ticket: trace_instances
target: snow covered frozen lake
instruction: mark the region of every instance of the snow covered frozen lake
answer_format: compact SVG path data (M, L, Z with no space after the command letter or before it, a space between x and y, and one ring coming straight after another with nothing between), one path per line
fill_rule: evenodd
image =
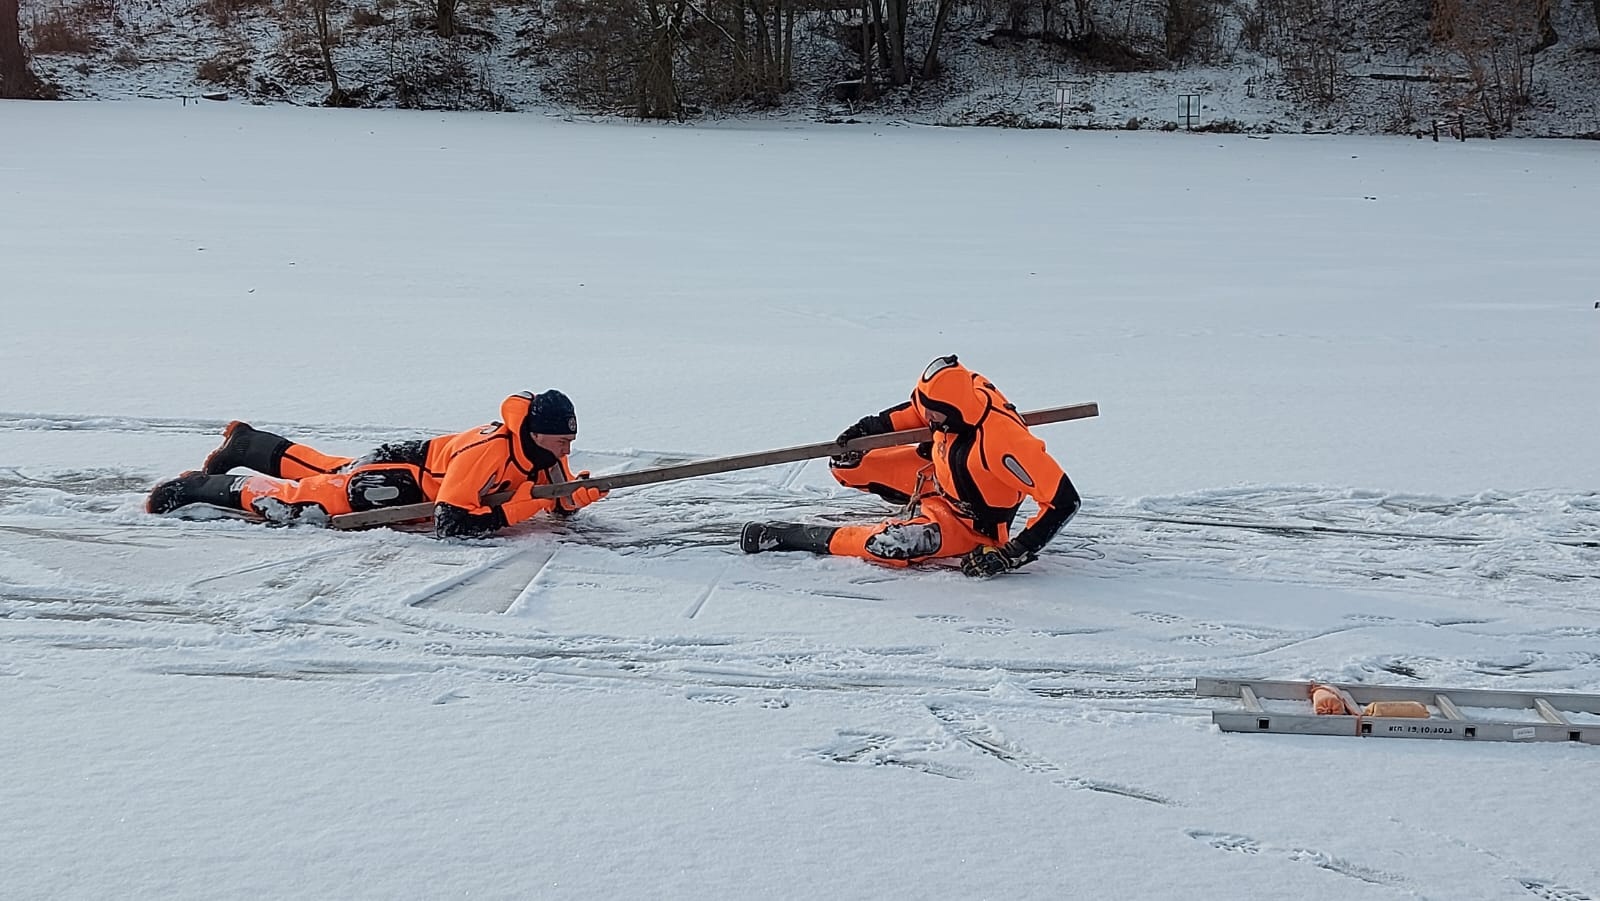
M0 728L1 894L9 898L1314 898L1600 898L1591 837L1600 798L1600 747L1222 734L1192 689L1196 675L1600 693L1600 315L1594 243L1600 164L1595 143L969 130L900 126L665 126L571 122L541 117L132 103L0 105ZM574 463L601 472L827 440L858 417L904 400L928 359L951 352L1025 409L1096 400L1101 416L1038 430L1085 496L1085 508L1032 566L986 582L943 568L894 573L854 560L738 553L737 529L746 519L875 520L891 510L835 486L821 461L623 490L564 525L536 520L487 542L451 544L399 530L344 533L146 516L147 488L200 462L233 417L342 453L490 422L506 394L557 386L575 399L581 426Z

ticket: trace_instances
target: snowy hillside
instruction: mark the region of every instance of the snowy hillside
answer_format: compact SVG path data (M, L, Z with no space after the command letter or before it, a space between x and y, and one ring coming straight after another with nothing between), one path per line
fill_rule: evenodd
M1262 25L1291 10L1322 8L1265 0L1252 4L1222 4L1203 44L1178 66L1160 60L1148 46L1162 32L1155 6L1129 5L1128 18L1115 26L1139 61L1115 66L1061 41L1009 36L988 2L954 3L941 49L942 77L896 88L869 102L846 101L839 88L862 71L848 46L855 12L803 12L794 33L794 86L771 107L720 103L689 84L684 101L690 118L723 117L839 122L909 121L921 124L1159 130L1178 127L1270 133L1427 133L1465 104L1469 133L1507 130L1485 118L1483 103L1469 100L1467 58L1433 41L1413 5L1370 1L1326 12L1339 27L1328 40L1327 74L1320 83L1295 53L1263 44L1263 28L1283 42L1304 41L1303 24ZM322 104L330 91L311 13L315 0L276 3L245 0L22 0L24 31L38 70L71 99L181 99L224 93L235 102ZM379 0L330 6L329 61L358 105L545 112L563 115L632 115L630 108L581 97L574 86L574 53L552 39L559 3L461 4L461 34L445 40L430 32L431 4ZM1490 77L1528 83L1528 107L1515 116L1508 133L1529 136L1600 135L1600 41L1590 0L1561 0L1551 7L1556 43L1530 57L1488 60ZM913 36L927 41L925 21ZM626 69L607 76L626 83Z

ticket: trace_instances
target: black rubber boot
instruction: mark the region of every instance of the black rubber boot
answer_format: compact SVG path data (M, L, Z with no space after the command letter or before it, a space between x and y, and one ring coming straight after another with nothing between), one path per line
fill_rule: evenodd
M187 505L199 503L209 504L228 509L241 510L240 492L234 488L241 477L214 475L191 471L155 486L147 499L146 511L153 514L163 514Z
M741 549L747 553L758 553L766 551L802 551L827 555L830 541L836 531L836 527L787 523L765 523L749 522L743 527L740 540Z
M281 477L280 462L292 442L273 433L257 430L243 421L233 421L225 429L223 442L205 460L201 471L207 474L223 474L236 467L241 467L275 477Z

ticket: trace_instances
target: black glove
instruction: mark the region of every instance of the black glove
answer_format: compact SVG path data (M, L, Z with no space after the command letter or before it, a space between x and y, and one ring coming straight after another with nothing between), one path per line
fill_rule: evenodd
M1019 567L1035 559L1037 555L1012 541L1000 547L983 546L967 554L962 561L962 573L970 577L990 577Z
M850 426L840 433L836 440L839 445L843 446L853 439L886 432L892 430L892 426L885 423L886 418L881 414L872 414L861 418L857 423ZM835 468L851 468L860 464L864 452L859 450L845 450L840 453L832 456L830 465Z
M837 444L844 445L854 439L871 435L885 433L893 428L884 422L885 418L882 414L872 414L863 417L840 433L836 440Z

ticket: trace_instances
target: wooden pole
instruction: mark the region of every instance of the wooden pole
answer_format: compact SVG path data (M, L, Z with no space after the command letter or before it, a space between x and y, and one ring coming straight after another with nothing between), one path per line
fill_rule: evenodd
M926 427L855 438L842 447L835 441L825 442L704 460L551 484L533 486L531 493L535 498L565 498L581 487L593 487L604 491L690 478L836 455L844 451L862 451L917 443L931 439L931 433ZM333 516L331 522L332 527L345 530L430 519L435 505L430 502L375 509ZM1097 403L1085 403L1022 413L1024 421L1031 426L1095 417L1099 414ZM501 504L511 499L510 493L501 493L481 499L485 506Z

